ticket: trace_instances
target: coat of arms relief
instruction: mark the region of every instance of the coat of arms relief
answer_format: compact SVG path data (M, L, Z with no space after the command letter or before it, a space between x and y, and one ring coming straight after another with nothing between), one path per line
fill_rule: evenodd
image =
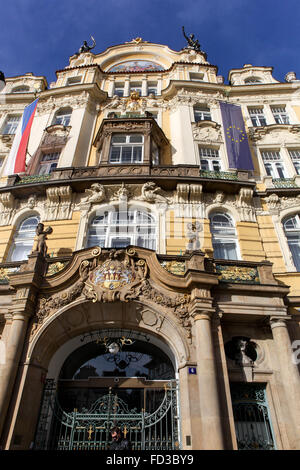
M178 322L186 331L187 336L191 338L191 325L189 317L190 294L171 293L157 288L152 284L146 259L141 258L135 249L130 247L126 249L102 249L98 247L93 250L93 259L85 259L80 263L78 271L79 278L71 287L50 295L43 295L39 298L35 324L32 336L48 317L54 314L57 310L70 304L78 298L82 297L89 301L106 303L118 301L124 302L137 301L144 303L149 301L158 306L169 309L175 316Z

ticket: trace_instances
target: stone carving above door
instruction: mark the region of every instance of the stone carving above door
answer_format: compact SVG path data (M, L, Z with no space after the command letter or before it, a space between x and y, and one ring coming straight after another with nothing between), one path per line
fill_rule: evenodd
M160 315L165 315L169 312L181 326L185 329L187 337L191 338L191 324L189 314L190 294L186 293L170 292L160 287L151 279L149 265L154 263L148 260L147 255L143 259L135 248L119 249L107 249L95 248L92 253L88 253L87 259L82 259L77 269L77 279L71 287L62 289L57 285L56 292L51 294L42 293L38 302L34 331L39 329L46 319L54 314L60 309L79 299L105 303L120 301L124 302L137 301L152 308L159 306ZM66 265L62 272L67 276L71 275ZM62 282L64 286L63 275L58 272L56 276L61 276ZM157 262L157 269L163 269L158 261ZM55 275L50 278L55 284Z

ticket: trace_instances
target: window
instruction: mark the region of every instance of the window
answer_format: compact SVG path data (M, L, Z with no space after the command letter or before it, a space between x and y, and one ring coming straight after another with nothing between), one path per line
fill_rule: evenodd
M54 125L58 125L69 126L70 121L72 113L72 108L68 107L60 109L56 112L53 123Z
M35 235L36 235L35 231L36 227L39 222L39 216L33 216L23 220L15 234L12 248L11 252L10 261L18 261L27 259L27 255L31 252Z
M217 259L238 260L238 251L235 228L230 216L224 213L215 213L210 216L210 225L212 236L212 241L214 252L214 257Z
M26 93L30 91L29 86L21 85L23 86L19 86L12 89L12 93Z
M264 116L263 109L264 108L249 108L249 113L253 126L257 127L260 126L266 126L266 120Z
M115 84L114 91L114 95L116 95L122 97L124 96L124 83L116 82Z
M286 178L286 171L283 163L281 160L281 156L279 151L272 150L270 151L262 151L262 156L267 174L268 176L272 176L272 178Z
M300 217L298 213L297 215L287 218L283 223L284 230L287 238L288 244L296 270L299 272L300 270Z
M289 150L289 152L290 156L295 168L297 174L300 175L300 149L297 149L293 150Z
M18 126L21 116L13 115L7 117L1 133L5 135L9 135L8 134L12 135L16 133L16 130Z
M126 211L106 211L101 215L95 217L90 225L87 243L87 247L95 246L106 247L113 247L122 248L131 245L135 245L155 250L156 248L156 225L155 218L148 212L136 209L132 210Z
M275 445L269 413L265 387L262 383L237 383L230 383L230 388L232 400L234 420L237 440L237 445L239 450L275 450Z
M252 76L254 77L249 77L244 80L244 83L247 84L257 84L262 83L261 79L257 77L256 77Z
M211 116L210 111L208 108L204 107L194 107L194 118L195 122L204 121L202 120L211 121Z
M134 92L134 91L138 92L141 97L142 93L142 87L141 83L130 83L130 93Z
M277 124L289 124L289 118L286 112L286 110L285 106L272 106L271 109L275 120Z
M139 134L131 134L127 135L123 134L116 134L112 136L110 155L110 163L141 163L143 160L143 135Z
M199 147L200 160L200 164L201 170L208 171L212 171L219 172L221 169L221 163L218 149L208 148Z
M190 80L193 81L203 81L204 77L204 74L202 73L192 73L188 74L190 75Z
M157 94L157 83L155 82L149 82L148 85L148 90L147 88L148 95L153 94L156 96Z
M43 154L40 163L39 171L38 174L41 175L46 175L51 173L57 166L60 154L59 152L54 152L56 153L49 153Z
M67 84L68 86L75 85L81 83L82 79L82 77L81 76L78 76L74 77L69 77L67 80Z

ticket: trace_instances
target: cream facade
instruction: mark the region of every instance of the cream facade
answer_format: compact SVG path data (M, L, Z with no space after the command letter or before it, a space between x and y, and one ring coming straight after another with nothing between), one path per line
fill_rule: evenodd
M1 217L0 222L0 428L2 449L106 449L108 444L108 425L119 424L136 449L300 449L299 324L300 310L300 82L291 71L281 83L272 76L273 68L248 65L229 71L228 86L201 50L188 45L179 52L138 38L96 54L89 51L74 54L65 68L57 72L57 80L48 86L45 78L30 74L8 78L0 96ZM240 106L254 167L253 171L230 167L220 102ZM35 98L39 98L28 145L26 174L5 175L5 165L22 112ZM41 230L35 239L37 223L52 227L52 233ZM43 245L47 236L47 256Z

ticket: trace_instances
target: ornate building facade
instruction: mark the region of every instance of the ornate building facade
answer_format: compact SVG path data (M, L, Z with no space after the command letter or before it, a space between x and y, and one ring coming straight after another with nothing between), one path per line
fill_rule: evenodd
M57 80L48 86L45 78L27 74L6 79L6 85L0 94L0 163L3 170L24 107L39 97L28 146L26 174L2 176L0 191L0 338L0 431L2 449L106 449L111 425L119 424L136 449L300 449L300 389L299 385L300 337L300 81L290 72L281 83L272 76L272 68L248 65L229 71L228 86L194 40L179 52L138 38L95 54L86 46L70 58L69 65L57 72ZM240 107L246 130L239 129L242 140L248 139L253 168L231 167L226 141L229 131L222 121L221 102Z

